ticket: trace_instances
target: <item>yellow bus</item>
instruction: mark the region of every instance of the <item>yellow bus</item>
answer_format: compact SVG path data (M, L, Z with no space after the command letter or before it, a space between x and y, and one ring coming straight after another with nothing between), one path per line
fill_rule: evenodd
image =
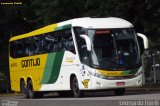
M10 47L9 64L10 68L11 90L19 92L23 92L27 98L34 98L43 95L43 92L53 91L57 91L61 94L72 94L76 97L80 97L84 95L84 91L95 90L106 90L110 89L114 90L116 95L123 95L125 92L125 88L130 87L137 87L142 86L143 78L143 73L141 60L140 55L140 50L137 38L137 35L141 37L143 41L145 49L148 47L148 43L147 39L143 34L139 34L135 33L133 25L129 22L125 20L118 18L111 17L107 18L81 18L73 19L66 21L54 24L49 25L31 32L24 34L12 37L10 40Z

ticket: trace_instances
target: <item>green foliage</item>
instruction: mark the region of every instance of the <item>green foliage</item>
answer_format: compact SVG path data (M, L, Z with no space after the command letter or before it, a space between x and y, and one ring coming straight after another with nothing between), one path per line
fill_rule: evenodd
M50 24L56 22L58 22L74 18L81 17L104 17L113 16L123 18L133 23L137 31L145 34L153 40L159 38L160 32L160 9L159 4L160 4L159 0L132 0L120 0L122 1L116 0L99 0L101 1L93 0L62 0L64 1L56 0L33 0L31 4L32 4L32 9L34 12L36 16L36 17L32 20L36 22L37 26L38 27Z
M66 20L79 17L102 17L113 16L123 18L133 23L138 31L144 33L149 37L157 39L158 36L160 32L160 6L159 8L160 3L159 0L120 0L122 1L116 0L98 0L100 1L94 0L27 0L20 6L16 6L12 5L8 6L1 6L0 9L0 15L3 17L0 17L0 24L5 24L3 25L10 26L7 24L11 24L15 27L14 25L18 23L18 25L14 28L12 32L14 35L19 34L18 32L23 33L49 24ZM8 30L9 27L5 28ZM25 25L27 27L24 27L24 23Z

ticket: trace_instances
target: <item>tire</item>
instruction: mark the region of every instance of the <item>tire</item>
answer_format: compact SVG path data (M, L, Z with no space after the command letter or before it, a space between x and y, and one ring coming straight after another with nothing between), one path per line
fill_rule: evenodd
M84 96L84 91L79 90L78 81L76 77L75 76L72 80L72 88L71 86L73 93L74 97L76 97L76 98Z
M43 92L36 92L34 91L32 82L31 79L28 83L27 90L28 92L27 93L30 99L38 98L43 97Z
M118 88L120 89L115 89L114 92L116 96L124 95L125 93L125 88Z
M29 98L33 99L34 97L35 99L35 93L33 89L33 85L31 79L28 83L27 90L28 88L28 94Z
M24 98L28 98L29 97L27 92L27 88L25 83L22 79L20 82L20 92L24 94Z

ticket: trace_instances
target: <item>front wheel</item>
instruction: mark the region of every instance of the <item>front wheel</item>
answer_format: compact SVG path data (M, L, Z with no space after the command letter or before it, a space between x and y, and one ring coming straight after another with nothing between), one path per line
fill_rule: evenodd
M84 96L84 91L79 90L79 88L78 81L76 77L75 76L72 80L72 89L74 97L78 97L76 98Z

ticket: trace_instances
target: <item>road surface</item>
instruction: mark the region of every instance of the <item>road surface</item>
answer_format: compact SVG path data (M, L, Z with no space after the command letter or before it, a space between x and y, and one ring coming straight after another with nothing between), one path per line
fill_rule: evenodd
M0 98L0 106L160 106L160 91L139 91L135 90L137 91L127 91L125 95L121 96L115 96L113 92L111 91L106 92L86 93L86 96L82 98L64 97L60 97L58 94L54 93L46 94L44 98L34 99L26 99L22 96L24 95L1 95Z

